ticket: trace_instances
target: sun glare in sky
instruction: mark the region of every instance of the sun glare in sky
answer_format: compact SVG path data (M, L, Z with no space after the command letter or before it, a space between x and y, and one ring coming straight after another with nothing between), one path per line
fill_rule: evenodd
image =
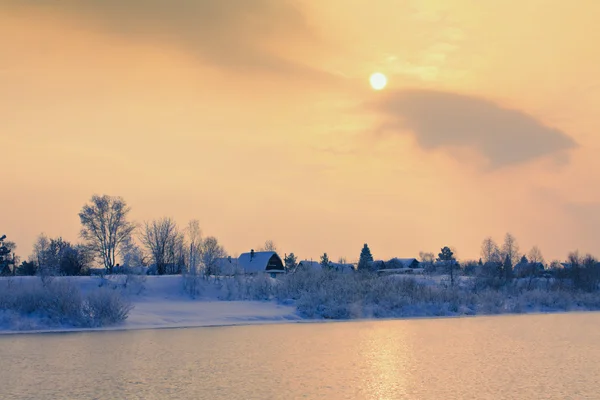
M370 77L370 83L373 89L378 90L380 90L384 88L387 84L387 79L385 75L381 73L378 72L373 74Z

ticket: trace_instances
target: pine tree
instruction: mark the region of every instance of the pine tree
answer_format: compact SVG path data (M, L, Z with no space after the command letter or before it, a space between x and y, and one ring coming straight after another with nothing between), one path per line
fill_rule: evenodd
M326 269L330 268L330 261L326 252L321 256L320 260L320 264L322 268L322 269Z
M450 273L451 283L452 287L454 284L454 271L456 262L453 253L449 247L446 246L441 249L441 251L438 255L438 261L443 262L448 268Z
M297 259L294 253L290 253L290 254L284 257L285 268L288 272L293 271L294 271L297 266Z
M373 261L373 257L370 250L368 246L369 245L365 243L362 250L361 251L357 270L369 270L371 265Z
M14 267L15 262L14 257L11 257L11 248L14 247L11 243L4 243L5 238L6 240L6 235L2 235L0 238L0 275L6 275L11 274Z
M510 280L512 277L513 270L511 256L507 254L503 265L503 269L504 277L506 280Z

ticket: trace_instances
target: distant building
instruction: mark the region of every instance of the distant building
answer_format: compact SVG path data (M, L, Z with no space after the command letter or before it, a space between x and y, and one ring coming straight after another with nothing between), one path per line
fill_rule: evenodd
M526 263L519 263L514 266L513 270L514 276L518 278L523 277L534 275L534 276L543 273L544 269L544 264L537 262L528 262Z
M285 273L284 265L282 260L276 252L270 251L262 251L256 252L252 249L250 252L241 254L237 260L238 268L246 274L268 273L274 278L277 274Z

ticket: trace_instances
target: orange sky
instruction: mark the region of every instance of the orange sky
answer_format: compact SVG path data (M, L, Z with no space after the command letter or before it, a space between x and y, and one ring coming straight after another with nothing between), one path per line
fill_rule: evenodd
M489 1L463 0L379 1L345 0L313 1L251 0L241 1L193 0L0 0L0 130L3 188L0 198L0 230L19 245L18 254L28 256L35 236L41 232L77 241L79 226L77 213L93 193L124 196L137 222L171 215L182 227L189 219L198 218L205 234L217 236L231 254L239 254L272 238L282 252L294 252L301 258L316 258L323 253L355 259L366 241L376 258L417 256L420 250L436 251L444 245L455 246L459 258L478 258L481 239L490 235L500 241L507 230L514 234L525 251L537 243L547 259L562 258L572 249L600 254L600 158L596 155L600 145L600 52L598 48L600 3L593 0L521 0ZM369 88L368 76L376 70L387 74L390 84L378 93Z

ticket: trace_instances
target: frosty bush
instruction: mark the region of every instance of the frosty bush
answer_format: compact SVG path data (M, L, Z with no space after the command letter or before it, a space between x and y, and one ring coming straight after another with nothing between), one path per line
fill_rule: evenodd
M274 298L282 302L294 301L301 316L312 318L342 319L380 317L439 316L484 314L517 313L530 311L595 310L600 309L600 293L583 293L550 286L542 280L529 284L498 285L475 278L454 286L439 284L432 285L425 281L402 275L379 276L372 273L339 274L334 271L305 270L283 276L267 285L264 280L256 279L247 280L241 279L234 289L241 293L237 298L244 299L253 299Z
M86 326L96 327L112 325L119 323L125 320L133 307L130 302L121 295L118 291L107 288L103 288L90 292L81 305L84 321Z
M52 281L30 280L8 285L4 281L0 281L0 310L6 318L10 314L11 326L20 326L19 318L35 320L38 328L57 326L88 327L96 327L114 324L125 320L131 308L130 303L121 295L120 291L104 287L90 292L87 296L83 296L78 286L67 280L57 279Z

